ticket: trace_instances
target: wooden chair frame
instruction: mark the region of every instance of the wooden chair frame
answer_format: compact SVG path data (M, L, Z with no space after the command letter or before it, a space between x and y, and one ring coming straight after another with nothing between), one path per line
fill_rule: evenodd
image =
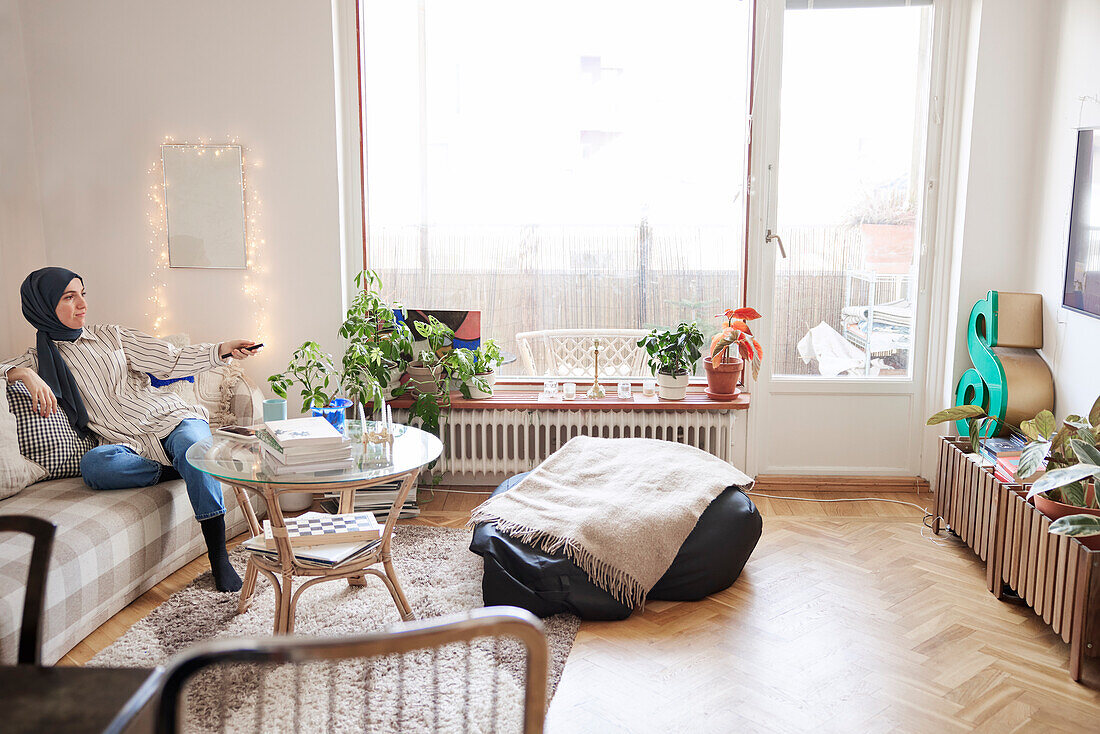
M22 532L33 536L33 543L28 571L25 596L17 656L17 664L41 665L41 636L45 605L46 579L56 528L54 523L30 515L0 515L0 532Z
M224 640L202 643L177 656L168 664L156 705L157 731L166 734L176 734L181 726L179 710L184 684L200 670L221 663L292 664L399 654L487 637L514 637L526 648L526 679L524 705L524 734L542 734L546 712L549 651L542 623L528 611L514 607L489 607L425 621L401 623L384 631L342 638L283 638Z
M238 614L246 611L254 592L258 574L263 574L271 583L275 591L275 616L273 634L293 634L296 605L302 593L314 584L346 578L351 585L364 586L366 574L372 574L382 580L393 599L402 620L415 619L414 614L401 587L392 563L391 544L393 531L399 511L416 482L420 469L366 480L320 484L281 484L273 482L236 480L220 480L232 486L253 535L262 535L263 529L246 495L249 491L258 493L265 501L279 559L274 560L250 553L238 605ZM286 533L286 525L278 500L279 494L290 493L336 491L340 493L339 513L353 512L355 491L392 481L396 478L403 480L381 534L381 543L367 554L330 568L318 568L297 563ZM291 584L294 576L312 576L294 592ZM381 563L382 569L370 568Z

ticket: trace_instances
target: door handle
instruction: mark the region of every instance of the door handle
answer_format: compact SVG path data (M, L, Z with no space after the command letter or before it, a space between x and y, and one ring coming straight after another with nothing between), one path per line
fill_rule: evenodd
M767 243L774 240L777 244L782 258L787 259L787 254L782 239L777 233L773 233L771 229L767 229L765 241Z

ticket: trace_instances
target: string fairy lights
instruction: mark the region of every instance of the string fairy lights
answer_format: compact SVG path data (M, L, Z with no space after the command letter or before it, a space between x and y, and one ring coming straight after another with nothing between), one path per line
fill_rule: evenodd
M254 168L262 167L261 160L251 160L251 150L240 143L236 136L227 136L227 142L216 142L200 137L196 143L176 143L172 136L165 136L163 145L171 145L185 151L190 150L200 157L211 153L218 158L226 147L237 146L241 152L241 174L245 212L246 267L242 277L241 290L253 305L252 335L256 341L267 343L266 334L268 297L260 285L266 272L260 257L260 251L266 244L260 225L262 201L246 174L246 162ZM169 325L169 307L167 273L170 266L167 230L167 217L163 160L159 155L148 170L150 178L148 219L150 228L149 248L151 267L152 292L148 299L147 321L151 322L153 335L160 337Z

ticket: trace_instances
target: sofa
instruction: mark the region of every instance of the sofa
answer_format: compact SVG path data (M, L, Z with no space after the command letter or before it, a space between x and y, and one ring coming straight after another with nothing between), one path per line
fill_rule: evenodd
M84 638L150 588L192 560L205 553L205 545L181 479L168 479L150 487L125 490L97 491L87 487L79 477L38 481L0 501L0 515L25 514L44 518L58 525L48 572L42 635L42 663L54 664ZM194 382L176 382L158 389L177 391L190 402L206 406L212 427L234 423L248 425L261 422L262 394L234 363L197 375ZM0 664L15 662L31 542L29 536L3 533L0 537ZM225 486L227 538L246 531L245 519L232 490ZM8 411L7 399L0 401L0 411ZM254 500L258 514L262 509L262 499ZM170 340L185 344L185 337Z

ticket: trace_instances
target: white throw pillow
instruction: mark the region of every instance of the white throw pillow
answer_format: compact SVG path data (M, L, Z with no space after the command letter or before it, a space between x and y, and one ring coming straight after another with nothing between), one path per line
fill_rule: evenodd
M0 388L0 500L9 497L17 493L27 486L44 478L47 472L40 466L21 455L19 448L16 417L9 411L6 390Z

